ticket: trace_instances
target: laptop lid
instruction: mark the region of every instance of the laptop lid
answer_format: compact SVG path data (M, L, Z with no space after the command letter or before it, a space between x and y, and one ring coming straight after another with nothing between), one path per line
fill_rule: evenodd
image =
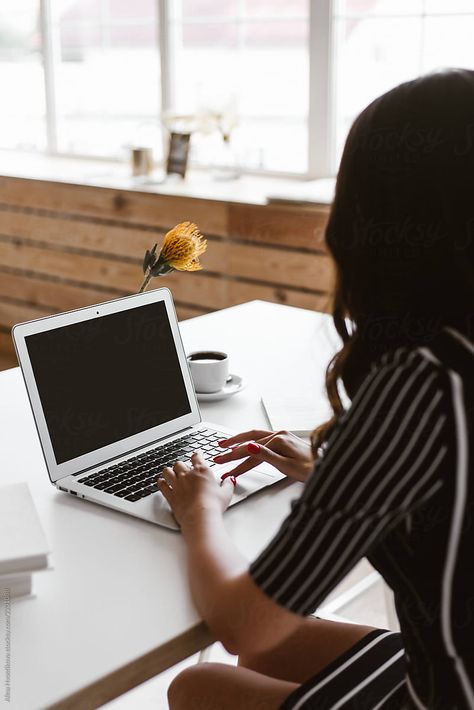
M50 478L53 483L66 476L98 465L200 422L201 418L181 339L176 315L170 290L164 288L16 325L12 333Z

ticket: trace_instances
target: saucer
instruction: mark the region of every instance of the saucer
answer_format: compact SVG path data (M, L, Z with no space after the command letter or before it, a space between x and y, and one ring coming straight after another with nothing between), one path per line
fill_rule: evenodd
M202 402L209 401L213 401L225 399L241 391L245 388L246 384L242 377L234 374L230 374L223 388L216 392L204 393L196 392L197 399Z

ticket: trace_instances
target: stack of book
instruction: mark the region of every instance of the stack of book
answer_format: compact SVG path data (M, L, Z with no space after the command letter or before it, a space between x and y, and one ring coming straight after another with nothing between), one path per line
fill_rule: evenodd
M7 593L11 598L32 593L32 576L33 572L47 568L48 564L48 545L28 487L26 483L21 483L0 487L0 588L3 597Z

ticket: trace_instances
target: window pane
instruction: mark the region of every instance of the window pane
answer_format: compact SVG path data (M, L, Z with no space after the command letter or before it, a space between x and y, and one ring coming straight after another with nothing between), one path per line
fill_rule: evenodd
M308 74L307 26L304 22L296 29L295 34L300 36L299 40L293 43L294 34L286 45L279 41L273 43L273 37L281 31L281 23L275 23L277 27L273 28L266 22L270 37L259 45L254 34L254 26L246 28L245 40L246 46L240 59L239 70L239 107L242 114L252 116L290 116L304 118L308 111L308 93L305 78Z
M340 15L361 15L365 17L369 16L404 15L416 15L421 13L423 9L423 0L337 0L335 7L335 14ZM441 1L446 2L446 0Z
M182 38L183 46L189 49L196 47L201 47L207 49L218 47L236 48L238 44L238 34L236 24L224 23L221 22L209 24L198 24L186 22L182 28Z
M300 118L286 121L277 121L246 118L238 129L236 137L237 149L237 154L242 164L251 169L296 173L304 173L307 169L308 134L306 120Z
M337 163L348 130L356 115L373 99L398 84L439 68L450 67L474 68L474 3L470 0L407 0L337 0L337 11L351 13L347 17L339 16L336 20L337 55L336 62L335 93L336 105Z
M84 20L89 22L93 20L98 21L100 20L102 1L100 0L56 0L56 7L63 21L80 21Z
M183 17L188 18L192 17L197 18L205 16L224 17L235 17L238 11L239 5L239 0L182 0L182 11Z
M64 9L59 14L59 32L62 55L56 69L56 87L58 114L58 147L61 152L123 158L125 146L135 142L153 146L156 158L161 156L161 132L159 124L160 100L160 68L156 6L155 0L135 0L131 3L115 0L100 4L91 0L62 0L60 6ZM96 11L101 4L101 12L98 18Z
M175 109L178 114L199 114L199 127L203 125L202 117L211 114L231 113L238 116L238 124L232 134L231 142L243 167L290 172L304 172L307 168L308 65L308 20L289 19L247 18L242 12L234 20L174 22L175 34ZM193 135L191 158L200 164L213 164L212 154L219 152L217 143L222 140L214 117L214 141L210 136L213 130L212 119L204 122L204 130ZM260 2L260 9L273 7L281 10L283 3ZM246 3L244 8L256 10L258 2ZM307 3L299 2L299 7L307 8Z
M10 148L44 150L46 146L45 105L44 82L41 54L39 0L1 0L0 47L0 83L2 94L2 104L0 114L0 146Z
M474 31L474 14L470 15L450 17L449 16L425 18L425 30L423 58L423 71L430 71L449 66L453 67L474 68L474 47L473 43Z
M474 5L473 0L425 0L425 11L429 13L456 14L454 13L463 12L470 13L474 12Z
M118 21L122 20L141 21L145 20L153 23L156 16L156 10L157 0L108 0L107 5L109 16L111 21Z
M302 48L305 53L307 51L308 33L308 22L296 20L282 21L274 21L268 20L264 22L253 22L246 25L243 33L246 47L276 47L284 49L283 53L286 54L287 48L292 47Z
M309 17L309 0L245 0L245 12L248 17L258 17L265 16L269 18L282 16L305 17Z
M336 127L336 147L338 160L349 128L356 115L376 97L400 83L415 77L420 71L420 49L422 37L422 18L397 18L383 19L372 18L366 19L337 20L337 49L335 107Z

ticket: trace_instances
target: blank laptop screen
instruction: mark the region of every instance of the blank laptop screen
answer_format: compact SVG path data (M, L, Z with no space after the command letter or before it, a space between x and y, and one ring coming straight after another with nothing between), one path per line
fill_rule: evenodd
M184 382L164 302L158 302L28 336L25 339L57 463L61 463L190 413L191 409Z

